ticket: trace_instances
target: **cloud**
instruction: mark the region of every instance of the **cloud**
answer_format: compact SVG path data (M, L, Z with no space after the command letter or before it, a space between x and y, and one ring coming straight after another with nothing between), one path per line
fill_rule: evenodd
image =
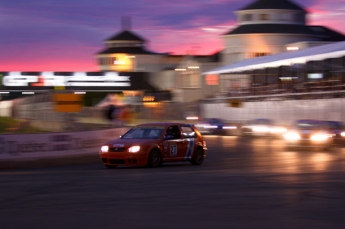
M74 65L78 69L86 63L91 68L95 68L94 54L103 49L103 40L121 31L121 16L130 16L132 20L132 30L150 41L148 47L151 51L162 52L172 52L176 54L184 54L191 51L197 54L210 54L225 47L221 35L236 26L235 10L239 9L253 1L251 0L198 0L177 0L173 1L159 0L139 0L131 1L109 0L23 0L0 1L0 42L2 53L8 54L0 56L2 67L11 66L18 61L18 67L23 68L41 67L52 68L55 62L57 68L64 66L69 69ZM295 0L297 4L307 8L310 13L311 24L323 25L344 29L341 24L343 11L345 7L345 0Z

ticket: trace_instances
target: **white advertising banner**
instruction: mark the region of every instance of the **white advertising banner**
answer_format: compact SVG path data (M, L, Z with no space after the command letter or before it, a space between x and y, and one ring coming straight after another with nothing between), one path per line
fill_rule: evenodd
M129 129L124 127L125 128L118 128L103 130L79 132L54 133L36 134L8 134L0 135L0 160L17 159L35 159L51 157L60 157L80 155L98 154L102 144L108 141L117 138Z

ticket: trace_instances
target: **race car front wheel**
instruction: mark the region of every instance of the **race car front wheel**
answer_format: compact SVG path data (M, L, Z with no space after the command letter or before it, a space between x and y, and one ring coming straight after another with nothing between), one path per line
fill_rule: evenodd
M160 166L162 162L162 159L161 154L159 150L155 149L156 150L152 150L149 155L148 160L148 167L154 168Z
M201 165L203 163L204 157L204 153L202 149L201 148L197 148L194 153L192 159L190 161L191 164L194 165Z

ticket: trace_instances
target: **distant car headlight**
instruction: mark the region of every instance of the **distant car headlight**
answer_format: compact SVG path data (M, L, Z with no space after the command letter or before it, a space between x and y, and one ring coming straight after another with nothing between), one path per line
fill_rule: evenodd
M223 129L237 129L237 127L235 126L224 126Z
M283 135L286 140L295 141L300 140L300 135L298 133L294 132L289 132Z
M341 136L344 137L345 137L345 132L341 132Z
M219 126L213 125L205 125L204 128L213 129L217 128Z
M270 132L274 134L281 134L286 132L288 130L286 128L282 127L274 127L270 129Z
M270 130L270 128L266 126L255 126L251 129L255 132L258 132L263 133L271 131Z
M311 136L311 140L314 141L326 141L328 139L328 135L326 134L315 134Z
M129 148L128 151L128 152L132 153L136 153L140 151L140 146L133 146Z
M109 146L102 146L101 148L101 152L108 152L109 150Z

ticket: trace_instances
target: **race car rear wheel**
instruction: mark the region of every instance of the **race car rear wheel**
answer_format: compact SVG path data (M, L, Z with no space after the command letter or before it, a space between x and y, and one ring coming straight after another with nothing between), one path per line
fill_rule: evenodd
M160 166L162 162L162 157L160 151L156 149L155 149L151 151L148 158L148 164L147 162L148 167L154 168Z
M192 159L190 161L191 164L194 165L201 165L203 163L204 157L204 153L202 149L201 148L197 148L194 153Z

